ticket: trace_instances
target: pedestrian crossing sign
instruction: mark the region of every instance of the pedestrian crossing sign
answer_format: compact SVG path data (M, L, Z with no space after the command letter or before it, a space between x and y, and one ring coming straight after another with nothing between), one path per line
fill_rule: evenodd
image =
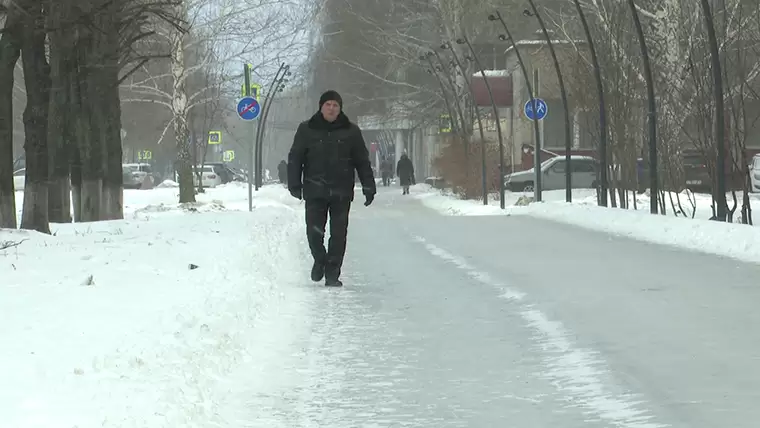
M217 145L222 143L222 138L221 131L211 131L209 132L208 143L210 145Z

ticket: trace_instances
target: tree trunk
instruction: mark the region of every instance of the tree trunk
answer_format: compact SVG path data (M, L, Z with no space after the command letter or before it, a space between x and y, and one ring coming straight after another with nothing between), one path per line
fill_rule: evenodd
M0 228L17 228L16 214L15 195L13 184L13 124L14 120L12 98L14 83L14 70L20 54L21 40L21 27L15 7L11 5L6 21L3 35L0 38Z
M25 8L25 20L21 53L27 98L27 105L24 113L26 164L26 179L21 229L36 230L43 233L50 233L48 211L49 158L47 140L47 134L50 87L49 68L46 57L46 35L42 24L44 24L42 2L38 0L30 0Z
M171 71L173 78L173 88L172 111L174 118L174 125L177 153L176 167L179 177L179 203L195 202L195 190L193 186L192 169L191 161L193 156L190 151L188 121L189 113L189 101L186 88L186 74L187 70L185 56L185 33L175 30L171 41ZM185 18L187 14L185 2L180 2L175 9L176 16Z
M104 168L104 152L102 142L100 138L103 125L101 106L98 102L100 86L97 60L95 54L95 37L92 30L83 25L78 27L78 37L75 42L75 50L72 56L76 64L77 75L73 87L73 104L76 117L76 126L75 137L78 143L81 166L79 173L79 194L78 199L80 214L76 220L83 222L99 221L101 217L102 195Z
M108 13L103 13L100 17L101 26L105 31L97 35L99 41L97 45L99 49L98 57L102 59L103 67L98 70L101 84L99 101L102 106L101 111L104 117L101 130L102 140L105 150L105 168L103 179L101 214L101 219L106 220L123 219L123 189L122 162L123 156L121 136L121 116L119 86L119 33L118 12L122 4L118 2L109 7Z
M73 64L71 60L73 41L70 30L54 30L50 38L50 70L51 80L50 107L48 123L48 138L50 161L50 184L48 192L48 210L50 221L57 223L68 223L72 222L71 211L71 197L70 172L71 151L74 139L71 126L75 119L71 113L71 106L72 102L71 93L73 70ZM49 27L55 29L61 28L63 24L71 22L71 2L62 0L50 1L49 20Z
M71 202L74 222L82 222L82 167L80 151L78 145L72 143L70 147L71 173Z

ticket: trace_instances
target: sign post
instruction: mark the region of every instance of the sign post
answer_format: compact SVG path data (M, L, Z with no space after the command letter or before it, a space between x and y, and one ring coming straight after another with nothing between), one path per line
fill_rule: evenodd
M543 180L541 168L541 153L543 145L544 132L543 131L543 119L547 117L548 113L548 107L545 101L540 98L528 99L524 106L524 113L527 118L532 121L539 125L541 129L540 136L541 140L536 139L534 150L534 170L535 174L534 183L534 202L542 202L542 194ZM539 87L536 81L534 88Z
M237 113L240 118L251 123L251 130L250 135L254 136L253 121L258 118L261 112L261 107L257 99L258 93L254 96L251 96L252 85L250 79L251 68L250 64L244 64L244 97L238 102L237 109ZM248 192L249 212L252 212L253 206L252 199L252 195L254 160L254 140L252 140L249 147L248 166Z

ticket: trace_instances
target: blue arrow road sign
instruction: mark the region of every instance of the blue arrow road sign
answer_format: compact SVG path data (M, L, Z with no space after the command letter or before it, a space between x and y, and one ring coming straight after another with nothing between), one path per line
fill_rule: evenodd
M261 110L260 105L255 98L251 97L243 97L239 102L237 106L237 112L240 118L247 121L253 120L257 118L260 114Z
M538 114L534 115L532 102L529 98L524 107L524 113L527 118L531 120L543 120L547 116L548 112L548 107L546 103L543 99L535 98L536 108Z

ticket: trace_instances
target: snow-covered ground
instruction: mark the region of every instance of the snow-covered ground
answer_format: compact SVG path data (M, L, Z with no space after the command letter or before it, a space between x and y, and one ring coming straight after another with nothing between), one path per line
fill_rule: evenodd
M0 230L0 242L21 244L0 251L0 427L16 428L163 427L241 427L234 409L241 409L253 382L249 376L264 352L256 347L266 338L290 334L286 327L279 328L277 315L285 305L290 313L298 310L299 284L305 283L309 265L304 254L302 208L281 186L268 186L255 194L253 213L248 212L247 191L237 183L206 191L193 206L177 206L177 189L128 190L125 195L125 221L52 226L53 236L18 230Z
M481 201L461 200L449 194L426 185L413 186L412 194L427 206L447 215L528 215L571 224L586 228L646 241L725 256L752 262L760 262L760 228L737 224L726 224L708 220L712 215L710 196L697 194L695 219L690 218L693 209L685 195L680 195L681 205L689 217L673 215L669 197L665 202L670 214L655 216L649 214L649 198L645 195L636 195L638 211L633 209L633 202L629 203L632 209L618 209L597 207L595 190L574 190L572 204L565 203L565 190L543 192L544 203L519 206L514 205L521 196L533 196L528 194L507 192L506 209L501 211L498 199L492 198L486 207ZM760 209L760 199L755 195L751 195L752 209ZM739 218L739 209L734 217Z

